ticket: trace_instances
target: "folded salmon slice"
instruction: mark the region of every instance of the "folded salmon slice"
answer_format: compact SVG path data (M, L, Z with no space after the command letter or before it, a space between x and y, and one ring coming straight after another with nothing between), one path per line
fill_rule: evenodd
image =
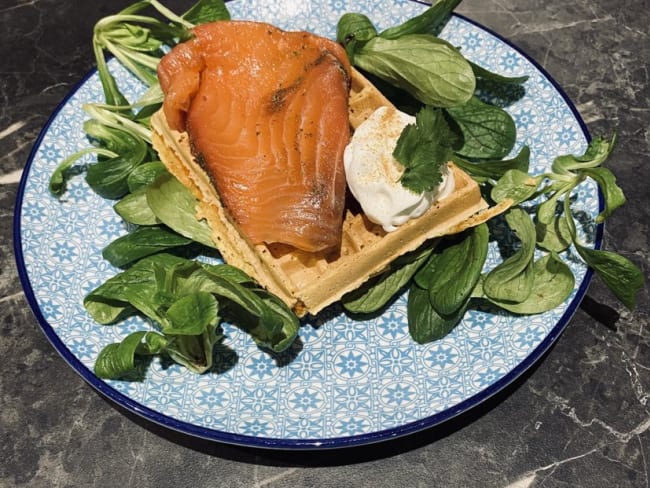
M242 233L254 244L283 243L308 252L320 251L340 245L346 183L343 168L343 151L350 138L348 107L350 64L342 47L331 40L305 32L286 32L266 23L239 21L220 21L195 27L193 39L177 46L160 60L158 75L164 95L163 111L171 129L188 132L193 154L211 178L223 204Z

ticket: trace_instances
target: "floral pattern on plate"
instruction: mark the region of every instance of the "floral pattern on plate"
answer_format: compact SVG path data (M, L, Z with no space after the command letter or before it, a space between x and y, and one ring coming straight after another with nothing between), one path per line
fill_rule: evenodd
M81 107L83 103L102 100L101 86L96 72L81 83L52 118L33 153L22 187L18 240L23 254L19 258L30 299L44 330L61 353L93 385L118 402L152 420L195 435L239 444L290 447L352 445L391 437L437 423L473 405L505 385L542 354L566 324L580 297L579 289L590 277L581 262L569 255L567 261L576 276L576 289L564 305L536 317L518 317L492 309L470 309L452 334L434 343L419 346L410 339L406 322L406 297L401 297L382 315L367 321L353 320L335 306L301 327L299 340L287 353L275 358L257 348L251 339L234 327L225 325L226 340L216 348L214 371L197 376L176 365L154 359L135 381L101 381L90 373L99 349L151 324L134 317L110 328L92 322L81 303L87 293L117 271L101 258L101 248L127 231L109 202L92 193L81 175L74 178L62 200L53 199L46 190L50 174L63 157L89 145L81 128L86 116ZM441 36L461 47L467 58L505 75L528 75L525 96L507 109L518 123L517 149L525 144L531 148L533 172L542 172L559 153L581 153L588 143L582 123L556 85L525 56L499 38L462 17L453 16ZM283 28L306 29L333 38L337 19L346 11L364 12L381 30L421 12L426 6L405 0L353 2L349 0L281 0L277 2L228 2L233 18L269 21ZM595 185L581 185L576 208L588 216L581 237L594 245L599 199ZM113 61L110 65L127 96L135 100L145 88ZM488 267L501 260L496 245L490 249ZM93 163L90 155L81 164Z

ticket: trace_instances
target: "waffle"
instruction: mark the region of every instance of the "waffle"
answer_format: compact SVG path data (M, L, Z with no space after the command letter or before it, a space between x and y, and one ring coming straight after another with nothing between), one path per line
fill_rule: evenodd
M241 234L223 206L209 177L192 156L188 134L170 129L163 114L160 110L151 119L153 146L170 172L198 198L197 219L206 219L212 230L213 241L226 262L241 269L291 307L298 316L317 313L386 268L397 257L416 249L429 239L457 233L486 221L507 208L508 202L490 208L482 198L478 186L468 175L451 163L449 165L455 179L455 190L450 196L436 203L421 217L411 220L394 231L387 233L381 227L369 221L362 212L349 205L345 211L340 248L328 252L310 253L279 244L252 244ZM350 124L354 129L377 108L391 103L354 69L350 97Z

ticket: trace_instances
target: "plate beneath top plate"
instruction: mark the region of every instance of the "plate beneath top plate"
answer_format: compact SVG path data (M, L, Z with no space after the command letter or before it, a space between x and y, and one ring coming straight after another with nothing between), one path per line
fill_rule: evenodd
M112 327L95 324L81 304L85 295L117 271L100 256L103 247L126 231L110 202L94 195L80 175L71 181L62 202L49 196L47 182L56 165L69 154L88 146L81 124L87 117L81 107L83 103L104 101L99 78L94 71L73 90L52 116L38 140L28 162L20 186L15 219L15 247L20 276L29 301L44 332L59 353L91 385L122 406L154 422L188 434L222 442L256 447L302 449L351 446L385 440L433 426L473 407L510 383L539 359L562 332L583 296L592 275L578 259L566 258L576 277L576 288L564 305L542 315L519 317L491 309L471 309L452 333L443 339L422 346L409 338L404 297L396 301L383 315L364 322L351 319L335 307L302 326L296 345L279 359L259 350L250 338L235 327L225 326L226 341L217 348L214 372L196 376L177 365L153 361L140 381L103 381L92 374L92 365L102 347L148 325L136 316ZM507 108L517 122L517 149L525 144L531 148L531 170L541 173L558 154L583 152L589 140L585 125L557 84L526 55L488 30L463 17L453 15L441 34L474 62L505 75L528 75L525 96ZM233 19L266 21L287 29L306 30L334 38L337 20L346 11L365 13L380 30L401 22L423 11L427 7L408 0L360 3L349 0L281 0L277 2L228 2ZM578 188L576 207L588 217L581 236L590 246L600 247L602 229L593 222L601 204L597 186L585 183ZM128 99L135 100L145 88L115 61L109 63ZM489 266L501 261L495 245L488 254Z

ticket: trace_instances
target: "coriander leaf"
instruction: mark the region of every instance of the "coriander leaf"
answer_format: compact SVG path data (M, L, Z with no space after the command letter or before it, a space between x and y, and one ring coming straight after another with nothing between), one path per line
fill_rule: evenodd
M577 251L584 261L591 267L614 294L628 309L633 310L636 304L636 297L641 288L644 286L644 277L640 269L635 266L630 260L616 253L610 251L590 249L574 242Z
M400 180L402 186L416 193L422 193L426 191L432 191L442 180L441 168L450 159L452 152L450 147L451 141L451 134L440 109L435 109L431 107L424 107L416 115L416 122L405 127L399 137L393 152L395 159L405 168Z
M516 141L516 129L514 121L508 113L499 107L485 103L473 96L465 104L447 108L447 112L458 126L463 136L462 145L455 150L459 155L470 158L500 159L506 156L512 149Z

